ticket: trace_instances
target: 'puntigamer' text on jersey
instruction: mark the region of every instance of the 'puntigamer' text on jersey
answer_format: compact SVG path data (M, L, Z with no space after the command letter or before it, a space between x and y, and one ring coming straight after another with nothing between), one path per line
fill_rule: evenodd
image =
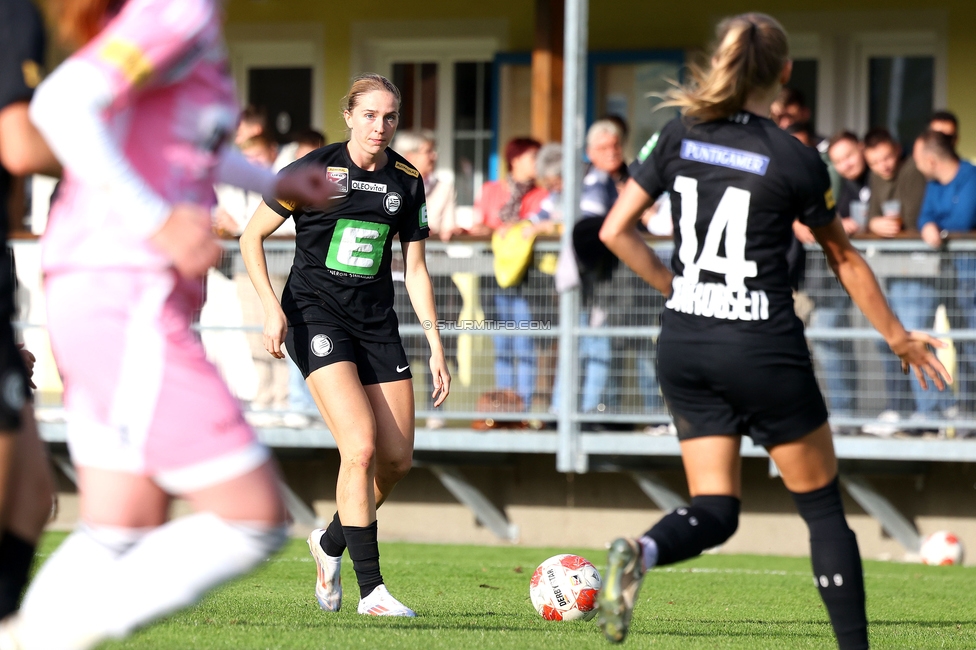
M350 158L343 141L313 151L285 170L314 164L323 168L342 193L323 207L300 207L293 209L270 197L264 201L282 217L295 219L296 235L295 260L282 296L282 307L290 324L305 322L334 324L365 340L384 342L399 341L398 322L393 310L394 290L391 268L392 240L396 234L403 241L417 241L429 237L423 181L418 172L393 150L387 148L388 162L382 169L370 172L357 167Z
M816 150L804 146L770 121L745 112L728 119L687 126L679 117L664 127L653 151L633 177L654 199L667 190L671 196L675 243L673 291L662 317L662 328L672 340L739 340L746 337L802 334L802 325L794 312L786 254L793 238L792 222L796 219L813 228L829 224L835 217L828 173Z

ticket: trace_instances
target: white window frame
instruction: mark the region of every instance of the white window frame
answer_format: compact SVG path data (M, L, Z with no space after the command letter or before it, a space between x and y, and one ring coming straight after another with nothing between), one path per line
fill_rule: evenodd
M324 112L325 64L323 28L319 25L281 23L272 25L229 25L225 30L232 72L241 105L245 105L249 94L248 79L250 70L255 68L308 67L312 69L312 87L311 126L319 130L324 128Z
M830 40L817 33L802 32L790 34L790 55L795 60L817 60L817 66L816 129L821 135L832 134L838 129L834 108L836 95L834 78L835 60L834 49Z
M852 122L862 134L869 126L869 92L870 59L874 57L912 57L931 56L934 60L933 110L945 107L947 103L947 82L948 74L946 38L934 31L916 31L863 32L854 34L851 43L849 58L854 64L853 73L849 78L848 92Z
M828 136L842 129L849 129L862 134L868 129L869 59L874 56L933 56L935 60L933 108L947 107L948 68L947 64L948 12L943 9L919 9L914 10L832 11L784 11L775 13L790 33L791 53L796 58L815 58L819 61L818 70L817 127L821 133ZM878 25L886 25L886 30L879 29Z
M372 70L389 77L395 63L434 63L438 64L437 109L437 127L435 131L438 145L438 173L453 178L454 170L454 139L456 131L454 121L454 97L455 91L454 64L458 62L492 62L500 48L498 40L492 37L463 39L449 38L419 39L375 39L369 45L369 62ZM476 182L476 190L481 185Z

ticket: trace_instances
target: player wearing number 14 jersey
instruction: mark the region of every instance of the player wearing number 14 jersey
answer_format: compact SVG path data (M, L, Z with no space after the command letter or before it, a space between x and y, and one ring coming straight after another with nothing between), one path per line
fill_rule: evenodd
M651 567L681 561L726 541L738 527L741 490L740 436L747 435L768 450L809 529L814 577L841 650L868 648L862 569L857 542L844 517L826 406L816 383L801 324L794 312L786 260L795 218L810 227L843 286L907 368L911 365L923 386L927 377L941 388L950 378L929 347L939 343L923 333L906 332L888 307L870 269L849 242L834 208L827 172L815 151L802 146L768 119L771 105L792 71L784 29L764 14L746 14L724 20L718 27L718 44L707 70L694 70L694 82L671 92L670 104L681 108L681 115L664 128L653 151L630 180L601 229L601 238L620 259L667 297L658 344L658 378L678 433L692 504L669 513L638 539L619 538L612 543L599 602L599 622L609 641L624 640L644 574ZM665 190L671 195L676 251L669 271L643 242L635 227L641 215Z
M745 342L772 337L792 340L802 336L802 324L795 316L785 257L793 239L792 222L794 217L813 229L830 224L836 216L829 178L816 150L806 147L768 120L742 110L724 120L690 126L680 117L666 125L650 158L638 170L634 179L651 196L671 191L673 212L678 218L674 231L675 247L673 292L662 320L671 340Z

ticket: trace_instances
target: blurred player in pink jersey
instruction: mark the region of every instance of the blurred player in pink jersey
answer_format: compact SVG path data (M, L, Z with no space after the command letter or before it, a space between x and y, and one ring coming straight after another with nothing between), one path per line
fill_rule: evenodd
M63 0L59 13L62 31L82 47L38 87L29 115L64 168L64 180L42 244L50 339L64 381L69 447L78 472L82 523L42 568L25 597L20 614L1 626L0 647L80 649L127 635L137 628L194 602L209 589L258 565L284 542L286 518L270 453L257 440L190 327L193 314L203 305L202 276L221 254L210 228L209 207L217 181L311 205L326 201L332 192L324 171L306 170L279 178L253 167L226 143L233 134L237 111L221 30L219 0ZM198 513L167 523L167 510L174 495L188 500Z

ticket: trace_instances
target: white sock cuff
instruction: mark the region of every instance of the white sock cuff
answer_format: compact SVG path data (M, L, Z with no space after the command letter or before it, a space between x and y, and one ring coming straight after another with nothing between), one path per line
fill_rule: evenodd
M260 547L265 555L271 555L281 548L288 539L288 526L284 523L276 525L268 525L264 523L229 520L221 520L228 526L246 536L255 544Z
M195 602L209 590L252 569L264 561L283 544L286 538L286 526L252 522L225 520L210 512L201 512L174 520L155 530L116 563L112 577L114 584L103 606L104 611L112 613L102 623L109 637L121 638L140 626ZM122 595L138 592L143 584L153 585L141 598L133 600Z
M134 528L88 523L83 522L78 526L77 533L86 536L92 541L110 551L116 556L120 556L126 552L154 529L153 527Z
M645 535L638 539L642 549L642 554L643 568L646 571L652 568L657 564L659 552L656 542L651 538Z

